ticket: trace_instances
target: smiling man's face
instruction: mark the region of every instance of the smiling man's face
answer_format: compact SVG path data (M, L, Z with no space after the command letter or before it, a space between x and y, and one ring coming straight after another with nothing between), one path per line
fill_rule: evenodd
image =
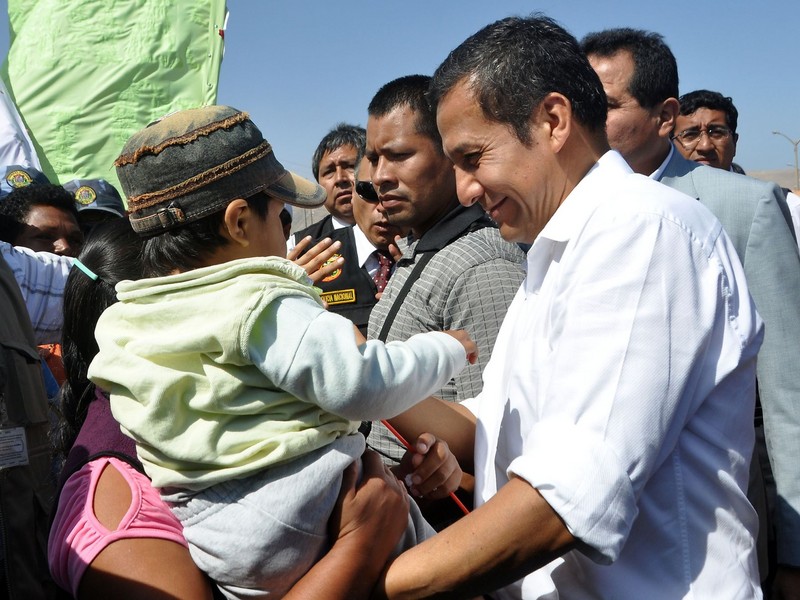
M508 241L531 243L554 214L563 199L551 176L554 171L554 156L550 150L546 124L533 120L531 124L531 143L525 145L508 125L487 119L467 85L462 82L453 87L440 101L437 112L437 124L442 137L445 151L454 163L459 201L468 206L478 202L498 224L502 237Z

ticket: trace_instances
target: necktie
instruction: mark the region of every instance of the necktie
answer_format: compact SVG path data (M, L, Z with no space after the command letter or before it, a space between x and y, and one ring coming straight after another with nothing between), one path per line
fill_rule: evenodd
M387 253L375 250L374 255L377 259L379 264L378 268L373 277L378 292L383 292L388 282L389 277L393 260Z

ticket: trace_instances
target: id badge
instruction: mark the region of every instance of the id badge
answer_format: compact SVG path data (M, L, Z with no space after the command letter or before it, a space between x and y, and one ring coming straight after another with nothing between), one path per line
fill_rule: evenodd
M6 468L27 465L29 462L25 431L25 427L16 427L14 428L4 428L0 429L0 468Z

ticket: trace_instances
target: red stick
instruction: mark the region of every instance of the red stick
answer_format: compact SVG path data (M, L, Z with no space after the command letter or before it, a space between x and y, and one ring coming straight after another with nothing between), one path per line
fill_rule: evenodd
M382 422L386 427L398 440L406 449L414 453L415 451L406 439L386 420L382 420ZM455 494L454 492L450 492L449 496L456 504L465 515L469 514L469 510L460 500Z

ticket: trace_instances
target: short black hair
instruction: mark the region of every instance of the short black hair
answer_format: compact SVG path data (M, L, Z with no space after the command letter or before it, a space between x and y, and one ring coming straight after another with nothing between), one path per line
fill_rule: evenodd
M427 95L431 80L430 76L415 74L401 77L391 81L382 86L374 96L368 106L368 115L375 117L382 117L399 107L408 106L416 116L416 132L432 140L437 148L441 151L442 141L436 125L436 115L429 102Z
M38 206L48 206L56 208L72 215L77 223L78 219L78 213L74 197L61 186L54 184L40 184L35 183L15 189L0 201L0 240L13 244L17 237L22 233L25 221L32 209Z
M176 270L187 271L196 268L218 248L226 245L229 241L221 232L225 211L224 209L197 220L157 234L146 239L142 253L143 277L156 277L168 275ZM262 220L267 214L270 197L262 191L245 199L249 205Z
M554 92L562 94L569 100L576 120L593 132L604 132L607 113L607 100L598 77L581 51L576 39L552 19L536 14L526 17L508 17L489 25L471 36L455 49L436 70L430 88L429 99L434 108L448 92L462 80L467 81L487 119L510 125L518 139L526 145L530 143L530 118L547 94Z
M364 128L360 126L340 122L322 138L313 155L312 160L312 172L316 180L319 181L319 166L323 157L327 152L331 152L343 146L353 146L357 151L359 161L364 152L366 141L366 132Z
M722 111L725 115L726 124L731 131L735 134L738 123L738 111L733 103L732 98L723 95L719 92L702 89L690 92L685 94L679 98L680 108L680 114L686 116L695 113L698 109L703 108Z
M679 83L677 63L673 54L660 34L631 28L618 28L587 34L580 44L587 56L592 55L603 57L609 57L621 51L628 51L633 58L634 70L629 86L629 92L643 108L651 108L669 98L678 98Z

